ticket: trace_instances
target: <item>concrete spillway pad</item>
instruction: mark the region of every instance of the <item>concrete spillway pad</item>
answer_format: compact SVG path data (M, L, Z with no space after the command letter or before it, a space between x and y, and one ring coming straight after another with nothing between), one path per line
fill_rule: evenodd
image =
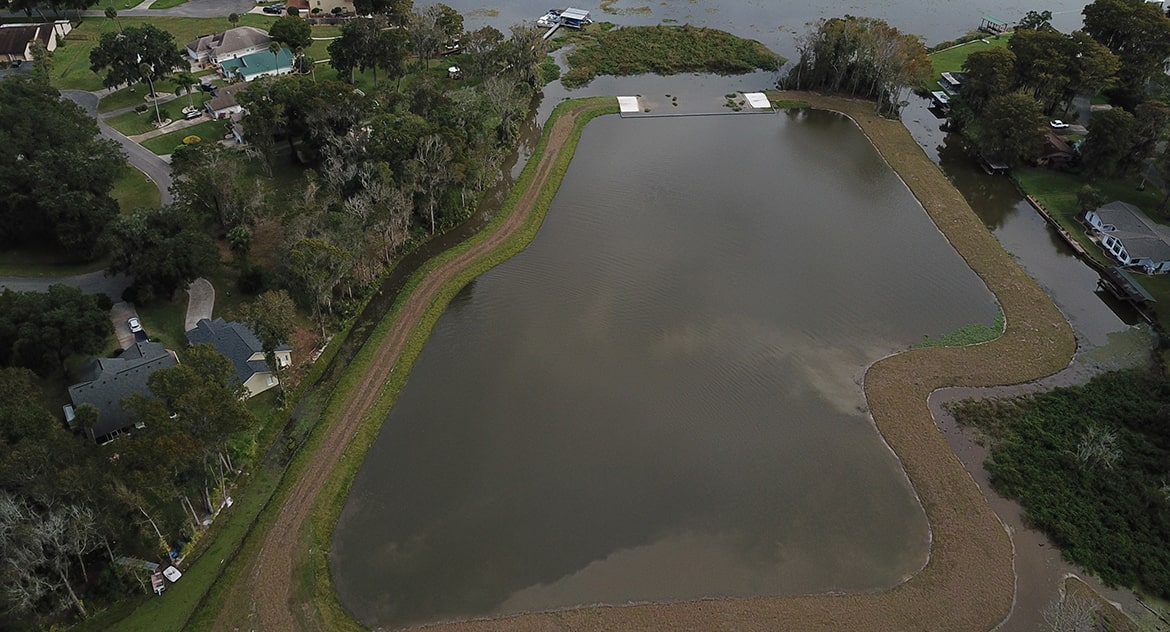
M639 104L638 97L630 96L619 96L617 98L620 110L620 113L624 114L629 113L636 113L641 111Z
M771 103L764 93L756 92L749 93L743 93L750 107L757 109L772 109Z

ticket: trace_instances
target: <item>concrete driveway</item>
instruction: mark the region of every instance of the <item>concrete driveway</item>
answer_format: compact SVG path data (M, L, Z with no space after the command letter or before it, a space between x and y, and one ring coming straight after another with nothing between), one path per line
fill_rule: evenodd
M185 320L185 332L196 328L198 321L204 318L211 319L215 298L215 289L207 279L199 278L192 282L188 288L189 300Z
M137 316L135 307L132 303L124 302L119 302L114 304L111 310L111 318L114 328L115 335L122 349L126 349L133 345L136 339L136 335L130 331L127 322L129 318Z

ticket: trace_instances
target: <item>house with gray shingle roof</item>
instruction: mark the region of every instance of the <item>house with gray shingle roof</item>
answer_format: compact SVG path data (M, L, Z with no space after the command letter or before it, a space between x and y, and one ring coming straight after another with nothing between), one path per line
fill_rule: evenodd
M229 29L223 32L211 35L205 35L187 44L187 54L194 62L205 62L216 64L257 52L267 51L270 41L268 33L258 28L246 26Z
M1102 248L1124 266L1139 269L1148 274L1170 273L1170 228L1153 221L1134 205L1119 201L1115 201L1086 212L1084 221L1096 235Z
M276 386L279 382L266 363L263 347L252 331L245 325L236 321L229 322L221 318L212 320L205 318L199 320L195 328L186 332L187 340L193 345L206 343L214 346L218 352L230 359L236 368L241 383L248 389L249 397L254 396ZM291 362L291 348L283 344L276 349L277 362L282 367L289 366Z
M147 382L150 375L160 369L172 367L178 364L177 356L157 342L144 341L136 343L115 358L93 358L79 366L79 376L82 381L69 387L68 391L73 407L66 407L66 421L75 432L83 433L100 444L108 443L128 428L132 421L121 405L122 400L135 393L153 396ZM93 427L83 428L77 422L75 409L83 404L90 404L98 410L98 421Z

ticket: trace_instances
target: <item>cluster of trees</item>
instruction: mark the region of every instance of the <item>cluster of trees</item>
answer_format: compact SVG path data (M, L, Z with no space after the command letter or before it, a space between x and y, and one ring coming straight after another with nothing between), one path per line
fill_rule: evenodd
M933 68L920 37L903 33L877 18L846 16L842 18L822 19L797 41L798 58L783 80L786 88L801 90L825 90L877 101L876 109L881 115L896 116L903 106L910 89L926 84L933 75Z
M1170 598L1170 548L1164 546L1170 536L1170 490L1166 467L1170 460L1170 381L1158 371L1133 370L1104 374L1083 386L1057 389L1049 393L1007 400L964 401L951 407L959 422L983 428L992 438L991 456L986 464L993 486L1002 494L1020 500L1029 521L1047 533L1071 561L1089 569L1110 585L1138 586L1163 598Z
M539 85L537 67L545 56L534 30L514 27L512 40L490 27L462 36L471 49L460 60L476 80L450 90L427 72L416 73L410 82L383 83L369 95L343 82L294 75L259 79L237 96L249 113L242 121L251 146L251 157L221 148L198 146L183 149L175 159L177 201L194 215L210 218L239 255L245 255L249 235L259 220L279 220L284 231L276 268L268 282L285 287L322 322L359 294L401 254L402 248L420 233L434 233L467 217L482 190L497 178L497 165L514 140L519 116ZM405 17L406 29L394 28L389 15L350 20L330 47L333 64L344 77L354 70L381 70L384 80L400 79L408 70L407 53L423 59L432 46L407 45L402 35L422 22L440 33L430 40L441 43L463 25L442 4ZM270 171L285 157L305 171L305 185L274 205L272 195L240 177L249 158L256 158Z
M189 349L180 365L151 374L149 385L157 399L134 394L123 405L145 428L106 446L98 446L69 434L55 417L41 406L35 374L23 368L0 368L0 560L0 627L17 628L72 607L81 617L87 614L85 603L110 599L129 591L147 589L142 571L113 563L118 556L163 560L171 549L201 529L202 520L219 508L237 471L237 463L252 456L256 419L243 403L234 365L209 345Z
M104 227L118 212L118 205L110 196L114 181L125 169L124 155L116 142L99 138L96 123L77 105L60 99L59 93L38 76L13 75L0 82L0 145L5 156L0 162L0 248L35 247L52 249L82 260L92 259L99 254L99 237Z
M951 126L967 130L981 151L997 155L1013 165L1037 158L1043 149L1043 129L1049 117L1060 116L1077 96L1104 92L1120 99L1115 102L1122 107L1094 115L1082 153L1084 171L1091 176L1113 176L1135 171L1155 154L1157 144L1170 125L1170 111L1164 103L1145 100L1147 81L1170 54L1170 19L1155 7L1140 0L1098 0L1084 9L1086 30L1064 35L1051 27L1048 12L1030 12L1011 37L1007 48L995 48L973 53L964 63L965 78L961 94L952 101Z
M0 294L0 366L28 368L41 376L48 376L63 370L66 359L75 354L96 354L104 350L114 332L109 314L112 303L105 295L83 294L80 289L66 285L56 284L50 286L47 292L17 292L6 290Z

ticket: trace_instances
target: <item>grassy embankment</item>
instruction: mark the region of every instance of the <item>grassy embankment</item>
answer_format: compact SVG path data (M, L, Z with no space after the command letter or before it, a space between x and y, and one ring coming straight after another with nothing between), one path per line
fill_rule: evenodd
M562 83L569 88L584 86L599 75L631 75L649 73L664 75L692 72L703 72L721 74L742 74L760 70L775 70L782 62L782 58L757 41L737 37L723 31L689 26L663 26L629 27L607 30L608 24L595 24L557 40L557 44L570 43L576 44L567 57L570 69L562 78Z

